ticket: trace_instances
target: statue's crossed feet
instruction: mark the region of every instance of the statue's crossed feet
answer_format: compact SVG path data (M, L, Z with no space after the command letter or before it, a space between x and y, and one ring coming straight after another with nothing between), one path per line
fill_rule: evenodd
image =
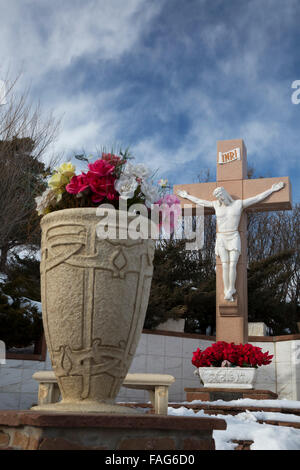
M232 302L234 301L233 295L236 293L236 289L230 289L232 290L225 291L224 294L224 299Z

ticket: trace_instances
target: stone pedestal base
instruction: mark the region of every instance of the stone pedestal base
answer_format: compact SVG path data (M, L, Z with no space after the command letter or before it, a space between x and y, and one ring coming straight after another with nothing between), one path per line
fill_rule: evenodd
M212 434L214 430L226 430L226 423L223 419L209 418L197 418L151 415L122 415L112 414L50 413L34 411L0 411L0 450L9 449L32 450L214 450L215 446Z
M186 396L187 401L199 400L204 401L214 401L219 400L228 401L235 400L243 398L250 398L254 400L258 400L277 399L278 395L272 391L266 390L243 389L217 388L212 388L204 387L202 388L185 388Z

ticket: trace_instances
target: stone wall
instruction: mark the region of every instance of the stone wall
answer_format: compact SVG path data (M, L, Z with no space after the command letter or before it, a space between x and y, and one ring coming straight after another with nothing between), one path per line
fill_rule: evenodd
M169 416L151 415L111 415L87 413L86 414L40 413L33 411L0 411L0 450L149 450L214 450L213 430L226 430L226 424L225 420L208 417L194 418L191 423L190 418Z
M195 369L191 362L192 354L197 348L204 349L214 343L214 338L178 333L151 331L143 331L130 371L132 373L163 373L173 375L176 379L175 383L170 387L169 400L175 402L186 400L184 388L191 388L200 386L199 379L193 375ZM279 337L255 337L248 339L253 345L258 346L274 355L273 363L257 370L256 389L267 389L277 393L280 399L300 400L300 335ZM0 365L0 409L27 409L37 402L37 383L32 378L33 373L38 370L51 370L51 364L48 356L45 361L15 360L7 360L5 365ZM149 402L148 393L144 391L122 388L118 396L118 401L124 402L130 401Z

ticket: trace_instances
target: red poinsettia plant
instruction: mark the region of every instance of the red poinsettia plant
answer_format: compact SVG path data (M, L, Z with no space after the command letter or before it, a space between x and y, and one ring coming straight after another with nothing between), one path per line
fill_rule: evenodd
M198 348L193 354L192 363L196 368L203 367L251 367L256 368L263 365L267 365L271 363L273 355L269 355L269 352L262 352L262 349L249 344L240 344L228 343L223 341L219 341L202 351Z

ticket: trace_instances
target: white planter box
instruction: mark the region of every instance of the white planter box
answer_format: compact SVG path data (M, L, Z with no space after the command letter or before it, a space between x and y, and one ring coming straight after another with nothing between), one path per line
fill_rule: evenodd
M205 386L203 387L218 388L222 388L253 389L254 382L256 369L255 368L237 367L202 367L198 369L200 378Z

